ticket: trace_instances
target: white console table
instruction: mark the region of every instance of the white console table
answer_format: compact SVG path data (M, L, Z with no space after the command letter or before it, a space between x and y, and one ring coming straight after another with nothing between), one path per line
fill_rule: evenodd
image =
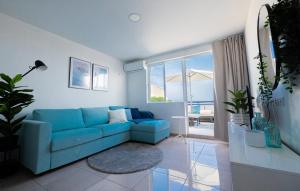
M300 157L283 144L281 148L257 148L249 146L244 143L244 127L230 123L228 124L229 145L229 151L232 175L233 191L300 191Z

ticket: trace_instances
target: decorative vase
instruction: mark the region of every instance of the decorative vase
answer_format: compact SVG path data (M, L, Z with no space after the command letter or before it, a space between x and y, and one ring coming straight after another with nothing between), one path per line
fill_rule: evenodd
M267 120L263 117L262 116L260 112L255 112L255 115L253 119L252 117L251 124L252 122L252 127L253 129L263 131L264 129L267 125Z
M266 128L265 126L264 132L267 146L270 147L277 148L281 148L281 139L279 127L278 129L273 123L269 122L267 126Z
M250 122L250 118L248 114L236 113L235 114L231 114L230 117L230 121L233 123L240 125L245 125L249 126Z

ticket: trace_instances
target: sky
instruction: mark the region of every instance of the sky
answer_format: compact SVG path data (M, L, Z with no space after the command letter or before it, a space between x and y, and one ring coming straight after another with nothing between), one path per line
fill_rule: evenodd
M213 80L204 80L202 81L192 81L191 87L192 91L193 101L213 101ZM186 70L193 69L211 71L213 71L213 58L212 53L205 53L187 58L186 59ZM170 82L166 84L166 96L169 100L176 101L182 101L183 97L182 84L182 77L181 80L177 80L177 82ZM156 65L151 67L150 77L151 83L163 89L164 84L163 73L163 65ZM178 60L173 60L165 62L165 69L166 77L177 75L181 76L181 67L182 59L176 59ZM190 97L189 90L188 92L188 97Z

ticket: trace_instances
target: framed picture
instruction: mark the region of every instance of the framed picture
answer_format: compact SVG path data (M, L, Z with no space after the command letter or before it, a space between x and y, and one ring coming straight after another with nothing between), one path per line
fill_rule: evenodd
M93 64L93 78L92 82L93 90L97 90L108 91L108 82L109 68L107 67L102 66L95 64Z
M91 63L86 61L81 60L76 58L70 57L70 62L69 87L72 88L87 89L91 89L91 73L92 75Z

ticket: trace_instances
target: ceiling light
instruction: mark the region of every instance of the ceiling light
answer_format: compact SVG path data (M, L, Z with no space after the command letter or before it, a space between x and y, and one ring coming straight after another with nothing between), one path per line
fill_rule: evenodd
M141 16L137 13L131 13L131 15L130 13L128 17L130 21L135 22L139 22L141 20Z

